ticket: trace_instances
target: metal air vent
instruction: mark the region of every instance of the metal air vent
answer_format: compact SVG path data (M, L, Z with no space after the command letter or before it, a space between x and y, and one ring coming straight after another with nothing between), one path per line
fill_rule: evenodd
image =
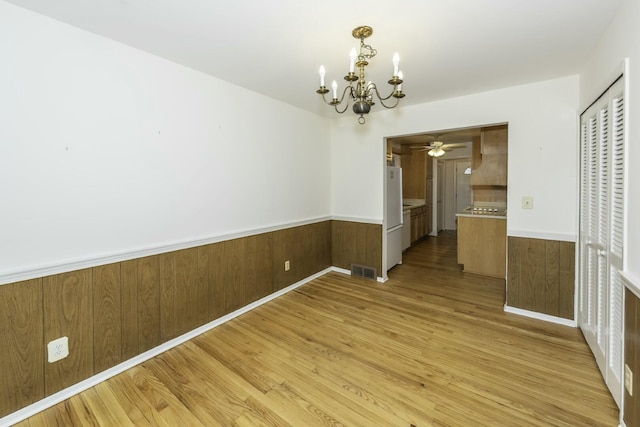
M362 265L352 264L351 269L351 276L357 277L361 277L374 280L377 280L377 272L376 268L372 267L364 266Z

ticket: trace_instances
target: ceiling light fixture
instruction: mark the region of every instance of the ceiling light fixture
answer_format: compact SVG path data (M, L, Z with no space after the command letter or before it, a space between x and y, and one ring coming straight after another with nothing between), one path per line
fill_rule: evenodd
M340 99L338 99L338 85L335 79L332 83L333 96L331 101L327 101L325 96L329 91L325 85L326 69L322 65L319 70L320 78L320 88L315 92L321 95L325 103L334 107L339 114L344 113L349 105L350 101L353 101L353 111L361 116L357 119L360 124L365 124L364 115L370 112L371 107L374 103L374 94L384 107L390 109L397 106L400 99L406 95L402 93L403 74L399 69L399 57L397 52L393 57L393 77L387 82L394 87L392 91L386 98L381 96L375 83L365 80L365 69L368 64L368 60L374 57L378 52L370 46L364 43L364 39L369 37L374 33L370 26L359 26L352 31L353 38L360 39L360 47L359 54L354 47L350 53L350 65L349 72L344 78L348 83ZM394 104L388 105L384 103L392 97L396 99ZM342 110L337 107L344 102L346 96L346 101ZM358 76L355 72L355 67L358 67Z
M443 142L438 141L434 141L431 145L433 148L428 151L427 154L433 157L440 157L444 155L446 151L441 147L443 146Z

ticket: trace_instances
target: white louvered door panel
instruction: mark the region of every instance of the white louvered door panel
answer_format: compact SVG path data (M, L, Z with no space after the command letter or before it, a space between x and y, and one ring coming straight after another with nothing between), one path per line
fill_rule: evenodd
M603 100L598 109L597 160L597 184L596 199L592 201L592 206L598 212L594 217L598 220L594 232L597 269L597 309L596 332L598 351L597 357L606 358L607 341L609 324L608 324L608 253L607 248L608 244L609 224L608 218L609 208L609 110L607 100Z
M590 307L590 296L588 282L589 253L588 248L588 224L589 220L588 213L588 208L589 204L588 200L589 190L588 186L589 168L589 159L588 144L590 133L589 131L590 127L589 110L581 116L581 124L580 151L581 159L580 163L581 167L580 186L580 207L579 238L578 245L579 249L578 262L578 280L580 284L579 293L579 324L585 335L589 334L589 327L592 323Z
M600 199L602 170L601 169L601 116L602 102L598 102L589 110L586 118L587 132L586 144L583 148L587 158L587 167L586 180L583 184L586 189L586 198L583 202L585 208L584 213L586 224L586 232L584 236L586 253L585 290L587 301L587 323L581 325L585 338L589 344L600 367L605 366L606 336L604 329L606 325L606 315L607 305L602 303L605 290L600 286L602 249L600 242L600 218L601 210Z
M623 241L624 225L624 164L625 152L624 148L625 138L625 105L623 80L619 82L610 89L611 95L611 114L610 151L610 213L610 226L608 239L609 249L608 256L609 308L609 328L606 381L616 401L620 405L622 399L623 367L623 329L624 289L620 272L623 268L623 253L624 245Z
M620 274L623 259L624 205L624 153L625 131L624 82L621 78L596 103L581 115L581 166L579 262L579 272L580 309L579 324L592 351L609 389L617 403L621 405L622 390L623 308L623 286Z
M597 314L596 307L597 260L593 244L594 238L593 234L596 226L594 207L597 196L596 192L597 164L597 148L596 139L597 133L596 106L592 106L582 117L581 124L582 129L581 146L581 163L582 167L581 176L581 209L580 222L581 226L580 235L580 283L585 284L581 289L581 312L580 325L586 338L592 347L596 344L596 324Z
M579 283L586 285L580 287L579 298L579 323L584 331L590 323L589 314L589 294L586 286L587 280L588 250L587 246L588 224L588 188L587 183L589 159L587 148L588 144L589 129L587 112L581 118L580 152L581 158L580 163L581 167L580 186L580 213L579 232L580 238L578 243L579 251L579 260L578 277Z

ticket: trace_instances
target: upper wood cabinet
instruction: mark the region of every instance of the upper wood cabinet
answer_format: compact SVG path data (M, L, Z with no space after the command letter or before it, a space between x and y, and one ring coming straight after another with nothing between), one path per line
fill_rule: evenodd
M470 182L472 186L494 186L507 187L507 152L508 148L507 137L507 125L482 128L480 139L475 137L473 146L472 171Z
M426 151L413 150L403 152L402 157L403 183L403 198L408 199L424 199L427 205L431 205L431 200L427 198L428 190L428 182L432 176L432 159L426 153Z

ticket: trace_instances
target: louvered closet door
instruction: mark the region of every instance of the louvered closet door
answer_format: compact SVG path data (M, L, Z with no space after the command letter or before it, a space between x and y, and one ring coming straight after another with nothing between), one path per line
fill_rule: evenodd
M599 365L605 365L605 345L601 345L604 338L602 312L607 306L602 299L605 294L599 284L599 280L602 276L599 271L602 249L598 243L600 220L600 193L601 157L599 148L601 107L607 106L597 102L582 116L582 162L581 239L580 246L581 250L580 267L581 279L584 285L581 295L581 301L580 320L583 333L593 352Z
M616 401L620 405L622 393L621 381L622 375L622 338L623 287L620 275L623 251L624 150L624 84L621 78L615 85L581 116L581 201L579 255L580 299L579 321L585 337L591 348L607 384Z
M610 167L609 200L610 198L608 249L608 281L609 291L608 295L609 309L609 337L608 341L606 381L619 406L621 405L623 376L623 344L624 340L623 331L624 287L620 273L623 267L624 198L624 153L625 131L625 110L624 83L622 79L610 89L611 99L610 141L609 145Z

